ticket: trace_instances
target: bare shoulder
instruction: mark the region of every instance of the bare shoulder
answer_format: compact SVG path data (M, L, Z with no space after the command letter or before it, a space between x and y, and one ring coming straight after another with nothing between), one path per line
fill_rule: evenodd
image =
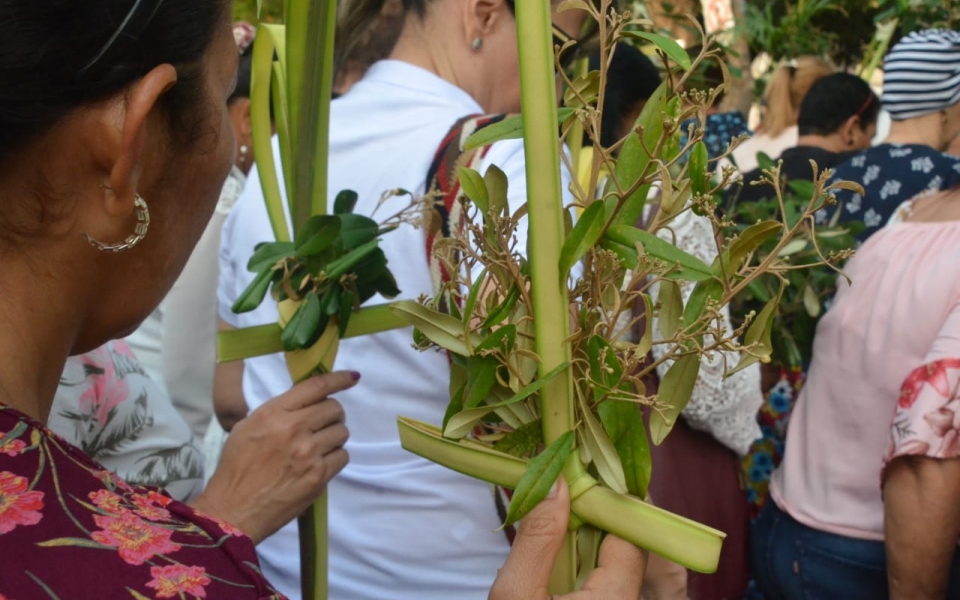
M909 222L943 222L960 221L960 188L956 188L946 191L938 192L918 198L911 203L909 215L905 220Z

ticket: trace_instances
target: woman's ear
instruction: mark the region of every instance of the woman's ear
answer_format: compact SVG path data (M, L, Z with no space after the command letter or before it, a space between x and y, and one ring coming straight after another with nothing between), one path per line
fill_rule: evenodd
M253 133L253 126L250 120L250 98L238 98L230 104L230 122L233 126L233 130L237 137L237 140L244 140L249 138Z
M498 17L503 10L509 10L504 0L467 0L466 5L467 9L465 15L465 30L468 44L474 46L477 39L482 40L490 35L499 24Z
M123 105L119 136L112 165L109 171L109 183L106 187L113 193L104 195L106 204L105 209L107 214L117 216L128 216L134 209L134 198L137 194L144 165L160 157L162 149L166 147L166 130L151 126L160 120L150 118L158 115L160 99L177 83L177 71L172 65L166 64L156 67L145 75L121 100Z
M857 135L858 131L862 132L860 118L858 115L854 115L846 120L841 127L840 132L842 143L849 147L855 146L857 142Z

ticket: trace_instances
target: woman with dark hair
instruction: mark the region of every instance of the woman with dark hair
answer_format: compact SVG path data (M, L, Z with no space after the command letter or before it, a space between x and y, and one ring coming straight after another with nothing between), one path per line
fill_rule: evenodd
M754 136L744 142L733 151L732 158L739 172L743 173L753 170L760 164L756 156L762 152L769 156L778 156L784 149L796 146L798 135L797 120L802 101L813 84L821 78L833 73L835 69L822 59L812 56L801 56L776 68L771 77L764 94L764 109L760 127Z
M213 379L215 363L217 261L222 224L242 189L253 158L249 116L252 46L256 30L247 23L234 23L233 32L240 54L236 88L227 103L237 144L237 159L225 183L213 215L184 270L169 293L137 331L123 340L114 340L90 352L67 359L47 426L129 483L160 486L178 500L186 501L196 497L215 470L226 437L221 427L210 419L213 409Z
M0 180L0 271L6 284L0 306L0 594L13 598L203 597L241 599L280 598L260 572L253 546L308 506L347 461L342 407L327 395L353 386L360 375L342 372L311 379L270 402L236 426L223 456L230 458L203 494L188 507L153 488L132 486L44 427L67 356L86 352L134 329L155 307L179 274L213 211L236 153L228 106L236 79L237 51L229 20L229 3L219 0L66 1L4 0L0 4ZM550 561L559 550L568 512L568 492L562 484L535 516L532 528L521 528L516 549L490 598L545 598ZM607 549L608 575L595 578L591 598L635 598L639 589L640 552L616 541Z
M782 180L781 189L786 190L786 182L796 180L812 181L814 173L810 163L815 162L819 171L837 166L849 158L851 154L869 148L876 131L881 101L863 79L847 73L836 73L819 79L810 89L801 105L798 117L798 144L772 159L782 162L780 173ZM728 201L750 202L770 197L775 193L771 185L753 185L764 177L764 169L759 167L743 175L742 186L731 186L725 194Z

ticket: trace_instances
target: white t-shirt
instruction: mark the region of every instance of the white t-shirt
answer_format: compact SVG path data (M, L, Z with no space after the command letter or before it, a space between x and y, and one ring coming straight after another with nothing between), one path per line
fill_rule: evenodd
M413 350L411 328L342 341L335 368L361 371L363 378L356 388L336 395L345 408L350 432L350 465L330 485L330 600L483 600L509 549L504 533L496 531L500 524L490 487L406 452L400 447L396 418L402 415L439 425L449 401L449 368L446 354ZM347 188L360 194L356 212L382 220L409 204L409 198L393 198L374 213L384 191L401 187L422 195L428 170L438 146L456 119L483 111L463 90L420 68L396 60L377 63L351 91L333 103L331 125L330 197ZM229 307L253 278L245 266L257 243L273 239L256 170L225 225L221 249L220 315L237 328L277 322L276 306L269 300L252 313L234 316ZM423 231L405 225L383 237L382 245L405 300L433 294ZM294 599L300 598L298 544L295 522L258 546L264 574L280 591ZM251 410L291 388L291 382L282 354L247 360L243 384L244 393ZM510 183L509 202L514 210L525 202L526 186L522 143L518 140L498 143L491 148L480 169L495 164L505 172ZM525 248L526 224L521 225L519 248ZM370 304L385 302L377 296Z

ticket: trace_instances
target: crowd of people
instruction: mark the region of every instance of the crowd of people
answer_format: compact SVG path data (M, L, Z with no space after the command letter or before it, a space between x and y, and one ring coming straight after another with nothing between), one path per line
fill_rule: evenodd
M569 517L569 494L562 481L514 534L500 530L503 506L489 486L403 451L395 425L398 414L439 424L448 405L450 368L445 355L415 351L407 329L342 341L337 363L347 369L294 385L280 353L216 366L216 332L278 321L274 302L238 316L231 307L255 277L246 267L256 245L273 237L251 140L250 97L253 26L229 21L229 1L161 0L66 2L55 12L36 0L0 0L0 196L0 271L9 281L0 310L0 598L301 598L301 570L296 517L325 490L329 491L330 599L547 600L547 584ZM670 438L653 450L652 503L728 533L717 574L700 576L609 536L580 599L927 599L960 597L960 442L960 280L954 270L960 250L960 32L928 30L907 34L888 51L881 98L860 78L809 55L778 65L768 83L760 128L751 133L744 115L711 110L705 124L712 169L735 174L722 204L758 202L769 196L767 159L779 164L783 183L813 180L815 167L862 186L863 194L843 188L817 221L857 226L859 246L815 331L813 357L802 371L758 365L724 376L741 354L729 349L704 355L690 401ZM356 190L360 215L403 206L407 199L382 199L388 188L430 192L443 141L469 118L516 112L521 108L514 0L359 0L340 14L337 95L331 107L329 190ZM616 148L662 80L656 65L638 49L621 43L612 52L599 146ZM405 223L380 242L404 299L433 295L435 287L421 231ZM717 233L710 218L683 211L660 235L709 264L717 258ZM495 143L477 157L480 172L497 165L508 177L511 210L526 202L523 141ZM554 4L554 36L581 41L586 13ZM597 174L560 167L566 204L574 204L573 180L586 190ZM888 135L875 140L882 111L892 119ZM649 222L658 206L653 200L640 221ZM729 309L722 310L720 327L730 329Z

